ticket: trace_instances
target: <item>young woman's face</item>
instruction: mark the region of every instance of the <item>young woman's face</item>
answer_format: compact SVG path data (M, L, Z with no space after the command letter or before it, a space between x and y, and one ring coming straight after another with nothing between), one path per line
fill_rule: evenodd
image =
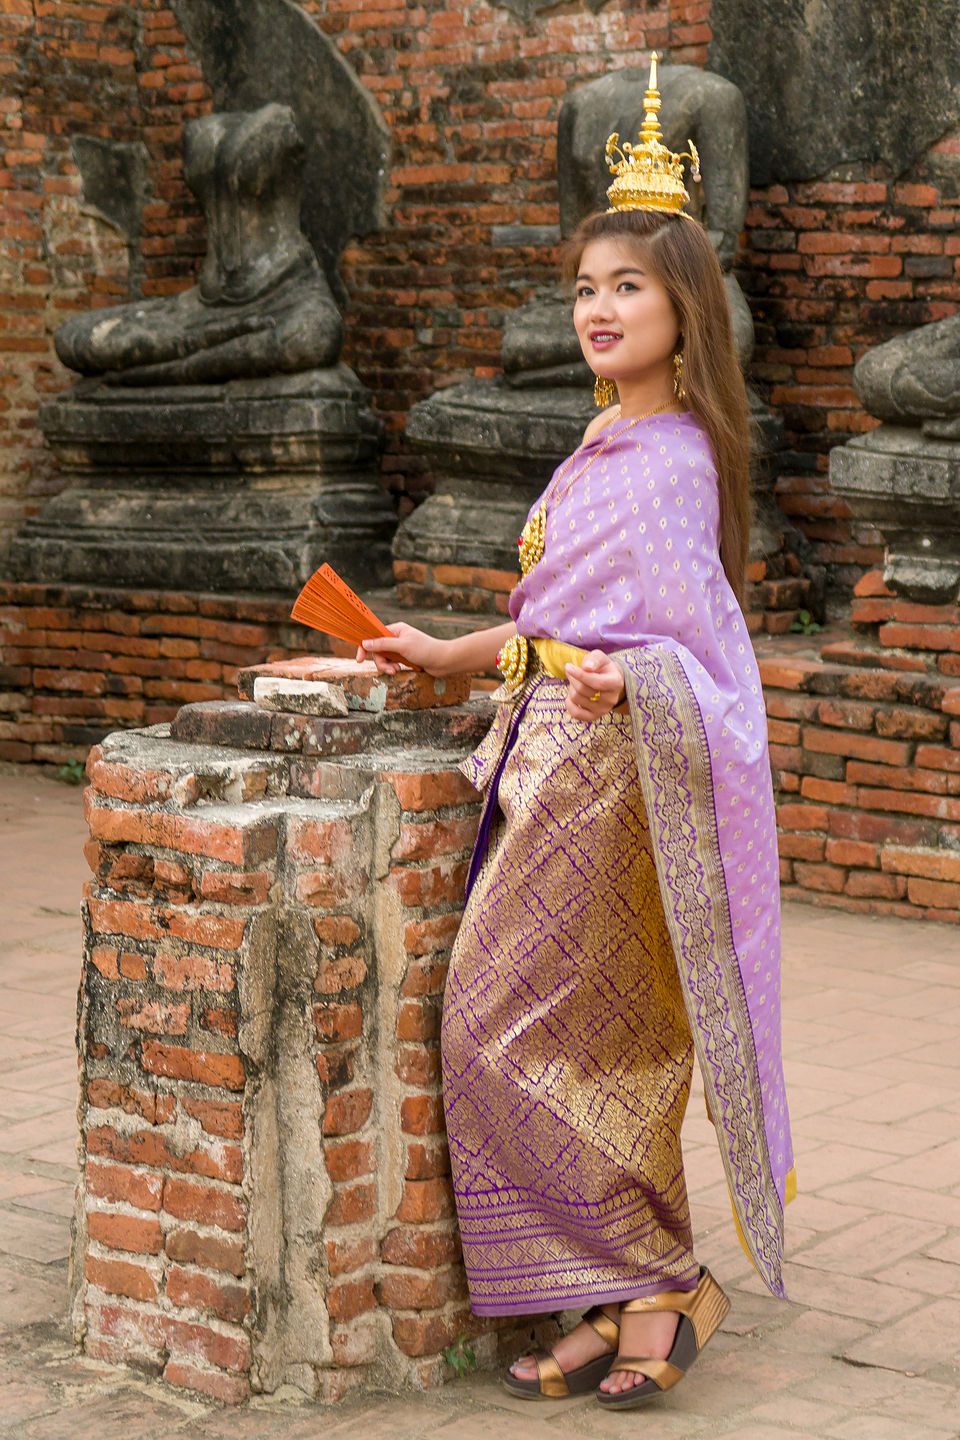
M574 323L586 362L596 374L617 381L633 382L656 379L661 371L672 379L672 360L680 335L678 316L663 284L646 270L642 251L627 243L609 237L589 241L583 253L577 275Z

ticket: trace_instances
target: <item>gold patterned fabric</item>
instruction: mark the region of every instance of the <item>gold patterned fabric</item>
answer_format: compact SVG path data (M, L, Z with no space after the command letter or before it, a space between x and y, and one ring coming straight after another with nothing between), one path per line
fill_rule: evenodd
M522 716L504 704L487 741L463 768L481 787L500 761L495 814L451 959L443 1017L444 1100L455 1190L472 1306L480 1314L532 1313L695 1286L696 1276L679 1134L690 1088L693 1044L658 887L629 716L615 712L587 726L566 716L566 684L542 675L528 684Z

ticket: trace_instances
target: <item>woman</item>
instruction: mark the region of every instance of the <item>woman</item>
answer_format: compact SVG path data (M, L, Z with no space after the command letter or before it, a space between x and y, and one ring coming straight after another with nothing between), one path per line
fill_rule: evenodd
M395 624L394 639L363 642L383 670L395 669L384 650L435 675L500 666L506 680L491 733L462 768L487 796L462 925L450 959L442 1035L445 1110L465 1262L475 1313L518 1315L592 1305L585 1319L548 1354L521 1357L502 1377L513 1392L538 1399L596 1389L601 1404L627 1409L676 1384L727 1311L726 1296L694 1259L679 1133L697 1051L744 1245L773 1294L781 1294L782 1218L792 1161L779 1051L779 914L775 823L760 680L736 596L742 592L749 529L747 409L719 267L704 230L682 212L681 160L660 144L655 59L640 147L624 147L609 193L614 208L585 220L568 247L568 270L577 277L574 322L586 360L620 402L599 415L532 511L520 540L522 578L510 597L512 624L447 642Z

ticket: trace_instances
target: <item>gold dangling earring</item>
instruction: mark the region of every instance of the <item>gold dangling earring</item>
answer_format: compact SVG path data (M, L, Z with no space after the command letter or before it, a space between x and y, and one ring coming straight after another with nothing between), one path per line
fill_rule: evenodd
M595 403L598 407L605 408L615 403L617 393L615 385L611 379L602 377L598 375L595 380L594 393Z
M674 394L677 401L681 403L685 402L687 394L683 384L683 355L681 351L677 351L673 357L674 379Z

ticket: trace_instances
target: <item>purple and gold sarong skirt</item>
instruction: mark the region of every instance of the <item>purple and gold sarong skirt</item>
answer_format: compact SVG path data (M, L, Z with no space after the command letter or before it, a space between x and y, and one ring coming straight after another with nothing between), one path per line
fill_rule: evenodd
M570 719L565 710L566 684L544 677L534 682L519 720L503 705L485 743L462 768L479 787L492 783L488 804L489 837L453 951L444 1004L442 1039L445 1112L457 1206L472 1307L477 1314L535 1313L695 1286L697 1280L679 1135L691 1083L693 1045L657 882L629 716L616 712L587 725Z

